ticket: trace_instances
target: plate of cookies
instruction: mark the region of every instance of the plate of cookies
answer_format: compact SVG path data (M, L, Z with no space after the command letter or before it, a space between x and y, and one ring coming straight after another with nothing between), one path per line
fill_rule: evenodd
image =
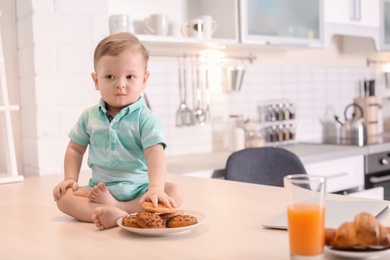
M200 225L205 221L205 216L198 212L188 210L184 210L166 206L161 203L158 203L158 207L154 207L151 202L146 202L142 204L143 211L127 215L117 220L117 225L128 231L142 235L151 236L164 236L177 234L181 234L189 232Z

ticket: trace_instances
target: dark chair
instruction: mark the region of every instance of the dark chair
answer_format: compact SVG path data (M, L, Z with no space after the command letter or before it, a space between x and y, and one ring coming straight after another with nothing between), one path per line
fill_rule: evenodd
M225 179L229 180L252 183L283 187L283 177L292 174L306 174L306 171L300 159L293 153L285 149L276 147L262 147L260 148L248 148L232 153L227 160L225 171Z

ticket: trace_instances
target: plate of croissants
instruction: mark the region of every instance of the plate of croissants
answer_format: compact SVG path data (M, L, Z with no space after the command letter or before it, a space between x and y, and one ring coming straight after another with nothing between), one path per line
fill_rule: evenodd
M192 230L203 223L205 220L205 215L195 211L178 209L166 206L159 202L157 207L154 207L151 202L145 202L142 206L143 211L127 215L117 220L117 224L122 228L133 233L136 233L140 235L151 236L163 236L186 233Z
M390 228L383 226L375 217L368 213L364 212L357 214L352 222L345 222L338 227L338 229L325 228L325 254L339 257L350 258L369 258L373 256L388 254L390 258Z

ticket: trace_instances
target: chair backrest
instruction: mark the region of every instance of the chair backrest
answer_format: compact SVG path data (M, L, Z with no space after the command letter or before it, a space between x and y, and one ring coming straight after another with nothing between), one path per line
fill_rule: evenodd
M306 171L300 159L293 153L285 149L276 147L263 147L259 148L248 148L232 153L227 160L226 167L225 179L230 180L252 183L276 186L283 187L283 177L292 174L305 174Z

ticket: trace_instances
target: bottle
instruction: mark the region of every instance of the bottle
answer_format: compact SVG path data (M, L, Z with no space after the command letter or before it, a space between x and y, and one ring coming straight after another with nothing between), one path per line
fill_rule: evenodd
M289 125L290 133L290 138L291 140L295 140L295 126L292 124Z
M290 119L293 120L294 120L296 115L295 114L295 108L293 103L290 103L289 105L289 109Z

